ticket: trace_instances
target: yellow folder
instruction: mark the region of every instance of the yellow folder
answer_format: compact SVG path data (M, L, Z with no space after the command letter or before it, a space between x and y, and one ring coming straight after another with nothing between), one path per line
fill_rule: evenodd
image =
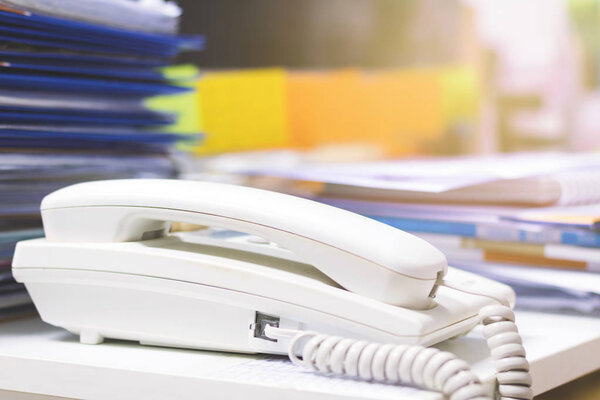
M285 72L281 69L265 69L261 70L252 70L217 72L206 72L197 84L200 98L199 109L205 139L203 145L195 149L198 154L280 147L288 144L285 110Z

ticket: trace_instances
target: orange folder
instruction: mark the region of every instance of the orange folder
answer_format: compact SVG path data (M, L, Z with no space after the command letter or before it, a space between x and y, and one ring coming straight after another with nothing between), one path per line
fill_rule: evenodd
M347 70L332 72L293 72L289 74L286 83L288 128L292 145L304 148L308 148L339 143L361 143L381 146L388 155L394 155L415 153L424 139L431 139L441 136L445 131L445 122L441 74L433 69L406 70L380 71L368 73L363 73L357 70Z

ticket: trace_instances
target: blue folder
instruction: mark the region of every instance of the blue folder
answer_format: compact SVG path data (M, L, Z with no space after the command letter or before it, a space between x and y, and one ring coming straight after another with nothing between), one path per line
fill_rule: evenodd
M197 140L201 135L194 135L139 131L128 131L104 133L80 132L72 130L70 131L55 131L27 129L19 130L20 129L0 128L0 146L5 142L13 140L35 140L52 142L56 142L74 140L85 142L100 142L123 143L130 143L138 145L149 144L172 144L178 141L192 141Z
M149 96L165 94L174 94L186 92L192 89L183 86L155 83L106 80L33 75L15 73L2 70L0 72L0 87L4 88L19 89L26 89L42 91L49 90L59 92L77 92L94 93L127 96Z
M48 150L67 151L98 151L109 152L112 154L119 154L123 153L130 154L167 154L172 146L170 142L166 143L139 143L134 141L88 140L85 138L76 139L72 138L38 138L9 136L0 133L0 146L13 149L30 149L48 151Z
M78 21L74 21L27 12L11 11L3 8L0 12L0 40L27 44L37 46L63 48L72 50L114 54L136 55L163 58L171 58L184 49L201 49L204 44L204 38L200 36L180 36L153 34L103 26Z
M0 59L9 62L16 62L43 65L59 65L71 67L75 66L94 67L111 66L121 68L142 68L163 67L169 64L167 60L163 59L120 56L113 56L83 53L64 52L64 50L59 51L41 51L37 48L35 51L23 49L17 50L0 50Z
M66 74L74 76L112 79L121 80L151 81L158 82L167 82L167 78L160 70L153 68L124 68L121 66L114 67L102 66L69 66L34 63L27 64L27 63L4 62L0 55L0 71L5 69L23 74L38 73L42 75L66 75Z
M129 126L163 126L175 123L175 116L167 113L161 113L148 110L147 112L117 112L79 109L39 108L33 108L20 106L0 105L0 120L4 123L17 124L54 125L58 124L62 125Z

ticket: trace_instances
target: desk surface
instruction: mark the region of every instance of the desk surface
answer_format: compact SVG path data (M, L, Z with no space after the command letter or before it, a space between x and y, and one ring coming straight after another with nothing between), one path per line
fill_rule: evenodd
M76 398L97 399L111 398L128 399L159 399L238 398L243 394L246 399L384 399L442 399L439 394L408 388L317 375L291 365L286 358L244 355L142 346L131 342L119 341L108 341L100 345L83 345L78 343L78 337L35 319L0 324L0 389ZM538 394L600 368L600 319L524 312L518 312L517 322L524 340L534 380L534 392ZM453 352L468 361L480 377L491 384L493 375L493 367L479 328L465 337L447 342L437 347Z

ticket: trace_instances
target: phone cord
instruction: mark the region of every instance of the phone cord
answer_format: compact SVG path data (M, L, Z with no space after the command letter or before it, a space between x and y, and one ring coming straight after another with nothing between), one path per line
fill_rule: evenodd
M321 334L310 331L304 332L277 328L270 326L265 331L266 335L272 338L281 338L293 336L290 342L288 356L293 363L315 371L355 377L366 380L414 385L427 389L441 392L451 400L489 400L489 394L468 364L451 353L417 345L381 344ZM514 313L509 307L498 305L484 307L479 314L484 326L483 331L496 366L497 390L502 400L532 400L531 377L522 342L515 323Z

